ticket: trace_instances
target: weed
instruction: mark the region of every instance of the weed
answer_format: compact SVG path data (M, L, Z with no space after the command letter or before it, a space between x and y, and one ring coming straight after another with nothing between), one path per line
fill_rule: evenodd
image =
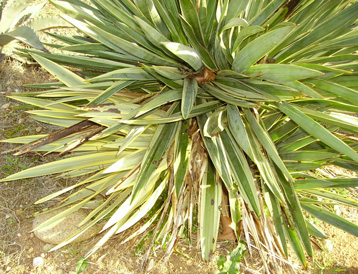
M25 165L17 163L19 162L19 158L17 157L13 158L11 157L7 157L6 160L9 164L2 166L2 168L1 168L3 173L9 175L13 173L13 172L18 170L21 169L23 170L27 168Z
M77 261L76 266L76 273L78 274L84 272L88 265L88 259L85 259L83 256Z
M217 263L218 267L216 274L234 274L239 273L240 267L240 263L246 252L246 246L243 242L239 242L237 247L228 255L226 257L222 255L220 255L220 256Z

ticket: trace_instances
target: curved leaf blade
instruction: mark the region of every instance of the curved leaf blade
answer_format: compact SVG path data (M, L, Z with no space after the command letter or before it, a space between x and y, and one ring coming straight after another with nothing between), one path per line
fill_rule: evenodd
M288 27L283 27L269 32L260 36L245 46L237 55L234 59L232 66L233 70L239 72L243 72L248 69L248 68L274 49L294 28L293 26L286 26Z

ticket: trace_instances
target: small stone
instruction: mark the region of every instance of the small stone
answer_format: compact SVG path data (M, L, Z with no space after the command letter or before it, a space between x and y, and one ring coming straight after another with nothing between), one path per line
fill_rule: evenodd
M10 103L7 103L3 105L0 107L3 109L8 109L10 107Z
M40 126L36 128L36 132L38 133L41 132L42 128L41 126Z
M59 219L54 223L34 232L35 236L41 240L47 243L56 245L66 240L70 237L73 236L81 231L81 227L78 227L78 224L82 222L86 218L87 214L85 210L79 208L79 210ZM69 207L65 207L46 213L36 216L33 221L33 229L35 228L52 217L62 212ZM86 230L83 234L76 238L73 242L80 242L90 238L97 234L102 228L102 225L97 224L93 226Z
M44 259L41 257L37 257L33 259L33 266L35 267L39 267L43 265L44 263Z
M48 266L47 269L50 273L58 273L57 271L55 272L55 267L53 266Z
M151 259L148 264L147 268L147 272L150 272L153 268L154 264L154 260L152 259Z

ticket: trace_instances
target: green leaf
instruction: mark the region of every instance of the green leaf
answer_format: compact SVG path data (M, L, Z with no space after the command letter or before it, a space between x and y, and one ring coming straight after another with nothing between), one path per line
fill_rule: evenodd
M34 167L21 171L15 174L9 176L1 181L9 181L46 175L59 173L77 169L108 164L112 163L116 161L116 152L110 151L112 152L104 152L96 153L96 152L85 155L72 157L64 159ZM137 153L131 154L127 153L123 156L127 156L129 160L129 158L136 157L140 156L141 152ZM124 169L128 169L134 166L131 164Z
M313 255L313 251L305 219L298 199L298 195L293 186L293 182L286 179L281 171L276 168L277 176L281 186L283 194L284 194L286 203L290 213L293 221L291 225L295 231L299 236L300 242L301 240L308 254L311 256Z
M180 80L188 76L189 74L181 71L177 68L166 66L152 66L152 69L154 69L154 71L162 76L171 80Z
M210 256L215 250L216 242L218 234L220 218L220 212L219 208L221 203L222 191L221 181L217 182L213 165L209 162L207 166L207 170L204 174L202 181L201 188L200 215L200 240L202 252L202 256L204 260L209 260Z
M293 182L293 179L279 155L275 145L269 135L267 131L264 130L261 126L256 120L254 116L251 112L250 110L243 109L243 111L254 133L255 134L268 155L282 172L289 181Z
M155 28L143 20L137 17L135 17L136 20L151 43L152 43L157 47L159 48L163 46L162 43L165 42L171 42Z
M227 93L224 89L215 87L211 84L202 84L202 88L206 91L211 95L216 98L229 104L230 104L242 107L253 107L257 106L257 103L253 103L249 101L233 97L232 94Z
M29 27L27 26L21 26L12 31L0 34L0 46L3 46L13 40L16 39L33 47L40 50L47 51L47 50L44 46L40 41L35 31Z
M329 131L319 124L297 109L293 106L285 102L281 103L276 106L283 112L291 119L301 127L307 132L324 143L331 147L337 151L342 153L346 155L358 163L358 155L355 151L342 141L329 132Z
M177 112L167 117L162 117L155 119L145 119L127 120L123 119L122 118L121 123L125 124L136 125L143 125L158 124L162 124L175 122L183 120L183 118L181 112ZM196 106L194 106L188 118L192 118L197 116L214 110L222 105L222 102L218 101L211 101L209 102L200 104Z
M147 180L149 177L158 166L169 149L172 143L178 129L178 123L171 123L167 124L158 126L147 151L143 159L142 165L135 184L133 188L132 201L141 192L146 189L148 184Z
M232 135L226 130L220 134L227 153L226 154L228 158L230 165L233 177L235 181L238 186L240 193L245 201L249 206L250 208L255 214L258 218L261 215L259 202L255 185L251 170L247 161L244 154L234 140Z
M136 110L136 113L134 117L138 117L146 113L151 110L155 109L170 102L176 101L182 98L182 94L181 90L170 90L168 91L159 93L159 94Z
M317 206L310 204L302 203L302 208L315 217L321 220L339 228L353 235L358 237L358 226L335 214L327 210Z
M76 273L78 274L84 272L88 265L88 259L85 259L83 256L77 261L76 266Z
M308 78L317 77L323 75L323 73L319 71L311 69L293 65L283 64L261 64L253 66L246 70L245 74L252 77L259 79L267 80L280 83L284 83Z
M203 130L203 132L204 136L209 137L214 137L225 129L227 125L227 117L226 108L219 108L209 116L205 123Z
M271 51L292 31L294 27L290 26L286 26L288 27L283 27L269 32L260 36L245 46L236 56L233 61L232 66L233 70L239 72L243 72L249 68L250 66L254 64Z
M190 24L194 31L197 37L197 40L201 41L203 45L204 39L202 31L200 22L196 8L192 0L180 0L179 3L182 13L181 13L184 19Z
M228 122L229 128L232 135L235 139L237 144L241 147L248 156L252 159L254 158L250 143L248 136L245 131L245 127L243 122L239 111L237 107L232 105L228 104L227 108Z
M113 70L109 72L96 77L94 77L88 80L92 83L93 82L103 81L114 80L119 80L126 81L130 80L135 81L146 81L156 79L142 68L140 67L134 67L132 68L122 68L117 70Z
M358 3L355 3L333 15L329 17L329 19L325 20L317 26L313 28L311 32L303 38L294 43L283 51L283 54L279 54L279 60L283 60L298 53L300 51L313 45L317 45L317 43L321 41L331 34L339 29L345 28L352 24L356 19L356 14Z
M183 29L191 46L196 50L197 50L200 55L202 59L202 61L208 69L216 69L217 67L215 63L215 61L212 55L208 49L202 45L202 43L198 40L196 35L194 32L193 28L182 17L180 17Z
M206 114L198 116L198 121L200 130L205 146L214 165L218 174L219 174L225 185L228 191L232 191L233 187L233 182L231 177L231 173L230 166L228 162L227 154L220 136L210 137L212 138L203 136L203 128L205 124L207 115Z
M294 185L295 189L302 189L323 188L343 188L354 187L358 187L358 178L348 178L344 179L312 179L296 180L296 181Z
M324 97L318 93L318 92L306 85L299 81L295 80L291 82L288 82L282 83L286 86L293 88L302 92L311 97L315 98L319 98L320 99Z
M164 42L163 45L171 52L179 58L188 64L196 71L197 71L201 69L203 65L201 59L201 57L197 51L192 48L179 43L173 42Z
M325 190L309 189L311 190L307 190L303 191L309 194L312 195L313 195L331 200L338 203L346 205L358 207L358 202L353 199L348 198L338 194Z
M321 80L310 80L312 81L308 81L313 84L317 87L321 89L325 90L331 93L332 93L339 98L343 98L344 99L348 102L353 104L358 105L358 91L329 81Z
M323 239L327 239L326 235L313 225L311 222L307 221L307 225L310 235L314 236L315 237Z
M67 20L73 24L82 31L87 34L94 39L104 44L115 51L121 53L127 52L131 55L140 59L137 61L143 60L143 62L149 62L153 64L162 65L172 65L177 66L177 64L173 61L168 58L165 59L145 49L134 43L128 41L120 37L110 33L94 25L85 24L77 20L71 18L67 16L64 16L66 20Z
M105 102L107 99L119 91L123 89L133 83L133 81L117 81L111 86L103 92L97 96L91 101L88 104L88 106L95 105Z
M79 85L83 85L86 81L79 76L67 69L45 58L35 54L31 54L31 55L36 61L53 75L59 80L67 86L71 87L74 86Z
M189 163L191 147L191 141L189 136L188 131L190 125L190 121L184 121L180 123L180 129L176 138L175 139L174 165L174 181L175 191L176 197L179 197L180 192L184 182L189 167Z
M304 267L308 266L307 265L305 257L304 251L295 231L294 230L294 229L286 227L286 231L287 235L292 247L293 247L294 251L300 260Z
M254 18L250 20L250 25L263 25L263 24L267 19L271 17L274 12L286 2L285 0L273 0L275 1L270 1L269 4L267 4L265 8L260 11Z
M220 32L220 34L226 30L228 30L235 27L242 26L248 26L248 22L244 19L240 18L233 18L227 22L222 28Z
M242 29L237 36L231 51L234 52L236 52L239 47L244 40L249 37L265 30L263 27L258 26L254 25L256 26L250 26L243 28Z
M181 111L184 119L187 119L194 105L196 98L196 97L198 90L198 84L195 78L185 78L184 81L183 91L181 103Z
M288 252L287 248L286 235L285 233L286 229L286 224L284 219L285 213L281 211L285 210L279 206L279 202L278 200L268 188L267 186L264 186L264 191L269 195L264 195L265 200L269 209L272 213L272 217L274 225L276 229L282 247L285 255L287 256Z

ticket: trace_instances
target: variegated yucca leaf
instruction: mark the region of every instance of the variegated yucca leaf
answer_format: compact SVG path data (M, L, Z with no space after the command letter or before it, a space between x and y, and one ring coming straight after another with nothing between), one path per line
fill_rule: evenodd
M41 42L35 31L59 27L71 27L71 25L61 18L57 16L48 16L47 18L43 17L39 18L39 14L43 9L47 3L47 1L33 5L32 6L32 1L26 0L13 0L5 1L6 0L0 2L0 49L7 44L14 40L17 40L27 44L34 48L45 51L48 51Z
M220 212L233 220L231 226L237 238L245 239L250 252L253 245L258 248L267 272L266 254L288 255L287 239L304 266L307 254L312 257L311 237L325 237L309 220L311 215L357 236L358 227L331 212L329 207L333 204L356 206L358 202L336 193L331 188L358 187L358 178L327 179L313 172L329 164L358 172L357 140L358 128L358 42L357 37L358 1L316 0L287 1L277 0L252 1L240 0L217 1L173 0L165 1L93 0L91 5L79 0L51 0L63 13L63 18L84 33L83 37L69 37L51 34L63 43L54 46L64 52L51 54L29 49L19 50L19 54L34 59L58 79L57 83L30 85L44 90L25 95L15 94L11 98L43 108L31 112L37 120L66 128L48 136L29 136L5 141L24 144L17 154L33 151L72 153L63 159L11 175L2 181L66 172L65 176L73 177L88 174L88 178L75 185L44 198L41 203L79 187L77 191L66 198L60 206L71 206L65 212L48 220L44 226L71 212L89 204L99 195L107 195L104 203L95 206L89 217L81 224L84 230L105 219L103 239L89 252L88 257L113 235L134 226L138 229L136 235L154 228L153 241L159 240L166 246L168 256L185 228L193 239L192 224L198 219L200 232L198 239L205 260L214 252L219 230ZM147 222L141 227L137 224L145 215ZM70 242L79 235L74 235L58 247Z

